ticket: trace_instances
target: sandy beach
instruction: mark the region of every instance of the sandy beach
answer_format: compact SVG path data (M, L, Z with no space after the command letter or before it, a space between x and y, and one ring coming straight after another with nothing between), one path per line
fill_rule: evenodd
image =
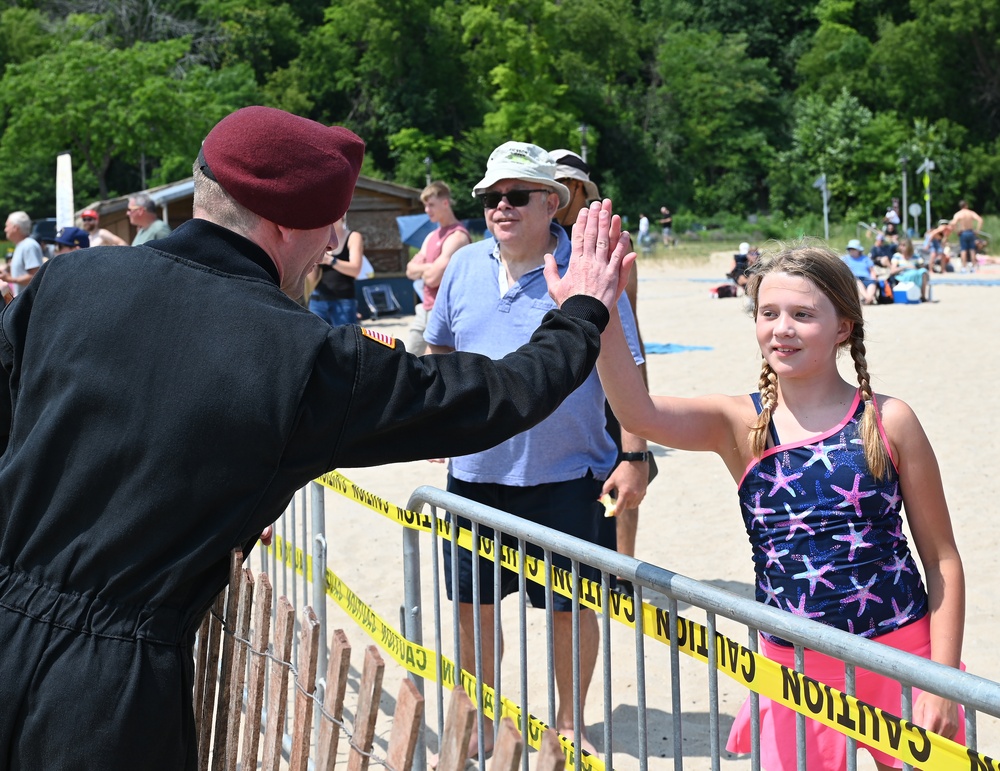
M1000 483L992 465L997 462L1000 415L989 391L1000 376L1000 270L988 268L971 277L950 274L934 283L932 303L866 307L867 357L876 390L906 400L919 416L936 452L967 578L967 616L964 657L969 672L1000 681L1000 660L993 649L1000 630L989 565L998 546L1000 528L992 520L1000 504ZM660 260L640 263L638 317L645 342L693 347L682 352L647 356L651 391L679 395L748 392L754 388L760 364L751 322L742 299L710 299L710 287L722 282L730 258L727 252L701 262L677 266ZM752 568L734 485L721 461L713 454L679 452L653 446L660 472L640 510L637 558L745 596L752 596ZM331 564L336 573L389 622L397 626L403 594L399 527L340 496L328 496ZM616 768L636 768L634 646L631 629L613 629L614 665L611 684ZM673 768L669 662L663 645L647 644L650 768ZM684 768L711 768L705 667L687 659L682 662ZM341 469L351 481L403 507L414 489L423 484L445 487L445 466L420 462L366 469ZM518 682L516 599L511 598L503 605L508 654L504 662L504 687L514 693ZM724 677L720 677L723 743L745 692ZM584 718L590 735L600 745L603 685L599 665ZM529 655L527 664L538 692L531 711L545 720L544 662L540 647ZM979 751L1000 757L1000 721L981 715L979 723ZM360 666L360 650L371 642L346 616L332 623L345 629L356 648L352 666ZM387 658L384 707L390 711L403 669ZM404 337L408 318L371 322L374 328ZM528 609L528 634L542 637L544 613ZM722 768L750 768L749 760L722 752ZM429 699L431 746L436 723L434 699ZM380 742L387 738L391 723L385 718L379 724ZM445 653L450 650L450 622L445 627ZM704 615L692 610L690 616L704 624ZM853 381L853 370L847 358L845 373ZM864 752L859 767L872 768ZM422 556L429 565L429 540ZM445 602L444 612L450 620L451 606ZM425 637L431 633L425 612ZM744 630L732 635L744 642Z

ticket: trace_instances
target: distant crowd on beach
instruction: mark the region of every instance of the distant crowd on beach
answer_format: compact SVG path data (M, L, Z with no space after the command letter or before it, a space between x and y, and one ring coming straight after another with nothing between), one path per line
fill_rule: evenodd
M862 304L870 305L903 302L926 302L931 300L931 276L935 273L973 273L983 265L999 263L1000 259L988 255L989 236L982 231L984 219L963 200L951 219L939 221L938 225L927 230L921 243L915 246L912 232L901 232L898 199L894 199L883 218L881 228L873 224L866 230L873 243L867 249L859 238L850 239L842 258L855 275ZM715 288L712 293L715 297L737 296L743 292L760 254L759 248L747 242L742 242L726 276L728 283ZM952 236L957 236L956 250L949 242Z

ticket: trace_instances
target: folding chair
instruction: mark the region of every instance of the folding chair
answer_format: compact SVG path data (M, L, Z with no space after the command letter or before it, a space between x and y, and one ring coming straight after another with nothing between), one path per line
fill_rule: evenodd
M373 284L363 287L362 292L367 306L371 314L372 319L376 320L382 316L400 313L401 307L389 284Z

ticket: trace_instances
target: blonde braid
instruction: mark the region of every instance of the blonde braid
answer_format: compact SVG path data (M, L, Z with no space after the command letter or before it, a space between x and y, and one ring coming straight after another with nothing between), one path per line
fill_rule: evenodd
M856 324L852 333L850 352L854 362L860 388L861 397L865 405L860 425L860 436L863 444L866 462L873 477L883 482L887 477L891 459L879 433L877 413L865 356L866 350L862 328Z
M768 429L770 425L773 412L777 405L777 377L765 359L762 363L758 386L761 402L761 411L750 431L750 448L754 458L760 458L766 448L768 439Z

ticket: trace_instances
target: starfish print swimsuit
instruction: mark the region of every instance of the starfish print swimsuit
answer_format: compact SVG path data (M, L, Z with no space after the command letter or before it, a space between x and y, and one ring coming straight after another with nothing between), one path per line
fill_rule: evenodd
M929 608L924 586L902 530L900 483L893 463L885 480L875 480L869 472L858 428L864 407L857 392L846 416L837 426L798 443L782 445L771 425L772 446L748 467L738 489L744 521L753 551L758 601L868 638L893 631L924 616ZM759 413L759 395L751 394ZM882 442L887 442L879 423Z

